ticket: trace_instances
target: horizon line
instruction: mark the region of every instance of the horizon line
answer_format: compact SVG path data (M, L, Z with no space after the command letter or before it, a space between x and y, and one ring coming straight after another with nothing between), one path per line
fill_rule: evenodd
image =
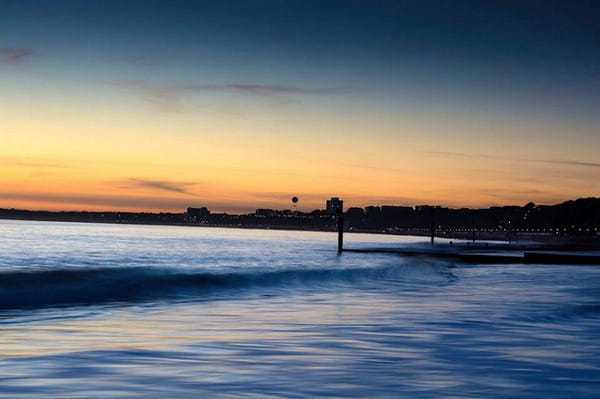
M386 206L395 207L409 207L415 210L419 207L429 207L451 209L458 210L462 209L477 210L481 210L494 208L513 207L523 207L531 203L537 206L554 206L563 204L568 202L572 202L580 200L600 200L600 197L580 197L551 204L540 204L530 201L522 205L509 204L501 205L493 205L485 207L469 207L465 206L459 207L434 204L402 205L381 204L377 205L356 206L352 206L345 209L346 211L353 208L365 209L368 207L382 207ZM55 210L47 209L19 208L12 207L8 208L4 207L0 207L0 211L14 211L37 212L64 213L126 213L149 214L185 214L188 208L207 208L210 212L210 208L203 206L191 206L191 205L179 212L167 211L156 211L144 210L136 211L115 209L113 210L100 210L86 209L82 210L68 209ZM252 212L241 213L215 212L215 214L246 215L255 213L258 209L267 209L277 211L295 211L299 213L310 213L316 211L322 211L326 209L322 208L317 208L309 210L301 210L293 208L274 208L258 207ZM343 202L343 198L339 197Z

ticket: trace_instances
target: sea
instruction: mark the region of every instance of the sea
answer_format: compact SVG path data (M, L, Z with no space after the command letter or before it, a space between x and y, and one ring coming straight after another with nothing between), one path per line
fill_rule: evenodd
M201 227L98 224L0 220L0 398L529 398L600 398L600 267L572 265L478 265L438 259L407 257L395 254L351 253L336 254L336 233ZM384 247L420 247L429 245L426 238L406 236L346 234L345 246L355 248Z

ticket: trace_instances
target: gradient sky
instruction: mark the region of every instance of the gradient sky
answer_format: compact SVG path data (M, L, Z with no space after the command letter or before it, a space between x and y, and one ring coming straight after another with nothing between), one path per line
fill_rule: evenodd
M360 1L189 1L169 0L121 1L0 0L0 207L43 209L103 209L180 211L189 206L207 206L215 211L246 211L261 207L289 208L292 194L300 197L299 209L323 208L324 200L333 195L342 196L350 207L377 204L472 206L555 202L600 194L600 1Z

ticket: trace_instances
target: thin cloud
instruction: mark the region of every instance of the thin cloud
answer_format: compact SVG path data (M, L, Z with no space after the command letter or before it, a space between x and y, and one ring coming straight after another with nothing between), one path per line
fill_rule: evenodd
M195 185L198 183L186 182L180 182L156 180L151 180L136 178L129 178L123 181L118 182L118 186L122 188L141 188L158 190L182 194L193 195L189 190L190 187Z
M376 166L363 164L340 164L340 166L349 167L351 168L362 169L378 171L386 172L399 173L406 173L406 169L404 169L389 167Z
M89 168L94 168L101 167L107 164L131 167L162 166L169 164L163 163L159 164L155 162L117 161L95 160L86 159L66 158L33 157L29 156L2 156L0 159L0 165L4 165L37 168L54 168L71 169L75 168L80 169L84 167Z
M523 162L550 164L572 166L585 167L600 168L600 163L584 161L556 159L532 159L509 157L496 156L487 154L475 153L448 152L446 151L423 151L423 152L435 155L447 156L452 157L475 158L504 161Z
M22 48L0 48L0 65L14 65L23 63L30 59L35 53L32 49Z
M324 95L334 95L346 92L350 89L339 87L317 88L290 86L233 83L225 84L192 84L178 85L160 84L143 81L133 80L103 80L96 83L117 87L128 90L134 93L144 100L157 106L160 110L167 111L179 111L181 108L181 104L185 97L194 93L211 91L220 92L230 92L261 96L278 97L289 95L311 95L315 96Z
M58 168L62 169L67 167L66 165L58 161L37 158L31 157L0 157L0 165L6 165L14 167L39 168L43 169L52 168Z
M564 163L575 166L594 167L600 167L600 163L589 162L575 161L570 161L566 160L568 161L545 161L548 162L559 162Z
M346 88L335 87L325 88L308 88L304 87L282 86L248 84L236 84L195 86L200 89L211 90L227 90L236 91L253 94L266 95L291 94L314 95L329 95L342 93L349 90Z

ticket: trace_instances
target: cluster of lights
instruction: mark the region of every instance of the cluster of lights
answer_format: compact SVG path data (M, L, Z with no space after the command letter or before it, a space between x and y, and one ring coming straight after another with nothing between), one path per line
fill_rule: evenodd
M586 228L571 226L571 228L533 228L513 229L510 231L517 233L556 233L576 230L580 232L592 232L599 233L600 228L596 227L592 228ZM482 232L489 232L508 231L508 229L501 226L497 228L445 228L441 225L435 227L435 231L454 232L471 232L475 231ZM421 231L430 231L430 228L401 228L398 227L390 229L400 230Z
M590 228L585 228L572 226L571 228L533 228L513 229L512 232L533 233L550 233L555 232L557 233L562 231L565 232L569 230L576 230L580 232L597 232L600 230L598 227ZM487 232L508 231L508 229L501 226L497 228L444 228L441 224L435 228L437 231L454 232L470 232L474 231L483 232ZM409 228L409 230L426 231L430 231L430 229L424 228Z

